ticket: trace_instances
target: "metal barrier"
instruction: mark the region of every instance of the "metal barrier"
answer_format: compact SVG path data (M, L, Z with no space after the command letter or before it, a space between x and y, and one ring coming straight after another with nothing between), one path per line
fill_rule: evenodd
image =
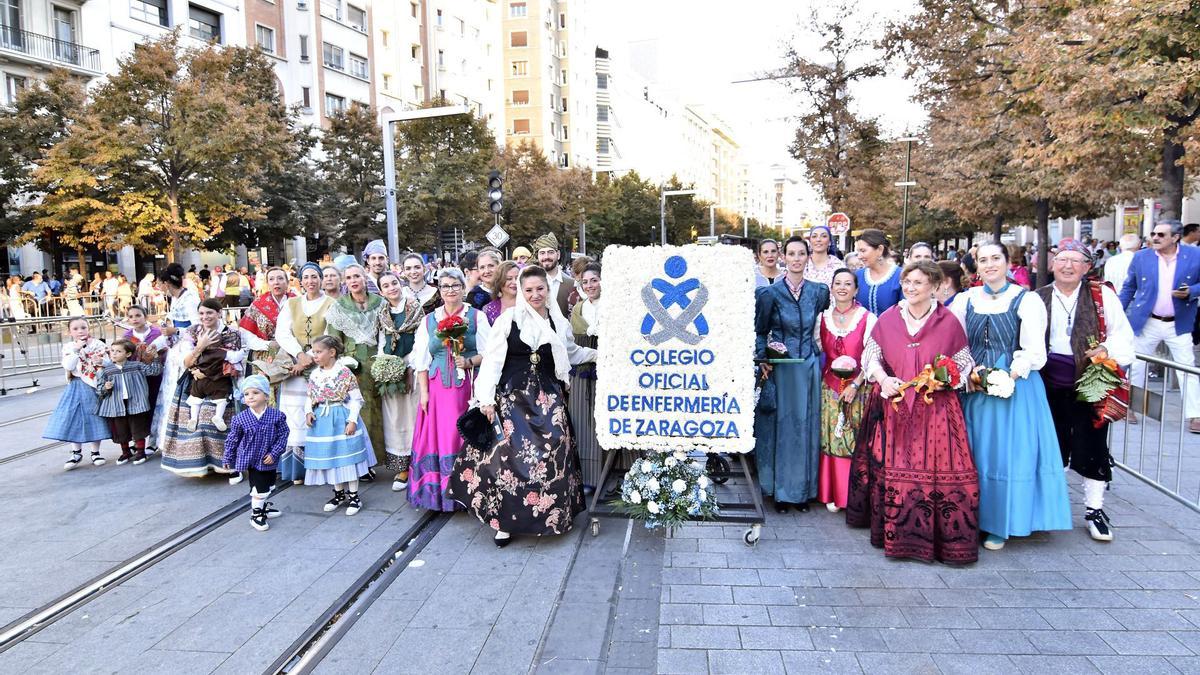
M1200 513L1200 436L1189 433L1186 407L1189 402L1187 380L1200 377L1200 368L1188 366L1155 356L1138 354L1137 359L1146 364L1139 382L1132 381L1130 412L1139 418L1138 424L1125 423L1109 426L1109 446L1116 466ZM1151 375L1152 366L1162 371L1156 384ZM1149 435L1152 444L1146 443Z
M43 377L57 377L61 372L62 351L64 343L69 341L68 325L73 319L81 317L64 316L14 320L10 319L0 323L0 395L7 395L12 389L39 386ZM123 335L127 327L117 317L94 314L82 317L88 320L92 335L109 343ZM246 308L233 307L224 309L223 319L230 324L235 325ZM157 322L159 316L151 317L151 322Z

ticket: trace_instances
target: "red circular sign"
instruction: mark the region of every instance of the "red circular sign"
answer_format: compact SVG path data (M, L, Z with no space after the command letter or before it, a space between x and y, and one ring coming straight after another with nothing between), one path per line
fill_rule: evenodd
M843 235L850 231L851 219L844 213L837 212L828 217L827 224L834 235Z

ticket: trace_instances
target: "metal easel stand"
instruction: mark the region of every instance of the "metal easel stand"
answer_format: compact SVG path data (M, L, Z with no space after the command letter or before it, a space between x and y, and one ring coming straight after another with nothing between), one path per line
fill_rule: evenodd
M724 488L730 479L736 480L739 488L750 494L751 502L719 500L720 514L712 519L688 519L693 522L742 523L750 525L743 535L743 541L749 546L755 546L759 539L766 515L761 488L756 477L752 473L745 453L735 453L741 471L732 469L722 455L694 452L690 456L703 454L710 457L708 475L713 484L713 489ZM589 504L590 529L592 536L599 536L599 518L610 518L629 519L628 515L610 504L600 504L609 487L610 478L616 480L616 487L619 492L621 476L612 476L612 470L616 456L622 450L605 450L606 456L597 486ZM718 457L721 462L711 462ZM713 469L714 464L720 468Z

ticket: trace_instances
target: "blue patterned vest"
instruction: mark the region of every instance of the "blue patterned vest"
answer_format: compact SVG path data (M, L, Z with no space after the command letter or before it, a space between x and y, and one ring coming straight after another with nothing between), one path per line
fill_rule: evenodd
M436 337L437 329L437 321L433 312L426 316L426 326L429 336L429 349L432 359L429 372L429 378L440 377L443 386L447 388L462 386L464 380L457 380L454 363L444 344ZM465 311L468 327L467 333L464 337L463 358L469 358L478 354L476 344L476 331L478 311L468 306Z
M975 313L972 301L968 302L966 317L966 329L972 356L976 363L987 368L1006 368L1011 365L1013 353L1019 348L1020 319L1018 313L1018 308L1026 291L1022 290L1012 301L1007 311L993 314Z

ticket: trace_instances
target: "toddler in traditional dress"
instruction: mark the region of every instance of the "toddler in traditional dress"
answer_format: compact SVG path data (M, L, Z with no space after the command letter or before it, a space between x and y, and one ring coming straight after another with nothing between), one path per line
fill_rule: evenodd
M345 505L347 515L355 515L363 507L358 492L358 477L366 474L371 466L366 437L359 418L363 400L356 378L346 366L337 362L344 349L343 344L334 336L321 336L314 340L311 353L317 366L310 374L306 407L308 430L305 447L305 483L309 485L331 484L335 494L323 507L327 513Z
M289 432L285 416L277 409L269 406L270 384L263 375L253 375L243 379L239 388L247 409L232 417L224 446L223 464L225 469L237 471L246 476L251 486L251 526L260 532L269 529L268 519L282 515L266 499L274 486L279 459L285 449Z

